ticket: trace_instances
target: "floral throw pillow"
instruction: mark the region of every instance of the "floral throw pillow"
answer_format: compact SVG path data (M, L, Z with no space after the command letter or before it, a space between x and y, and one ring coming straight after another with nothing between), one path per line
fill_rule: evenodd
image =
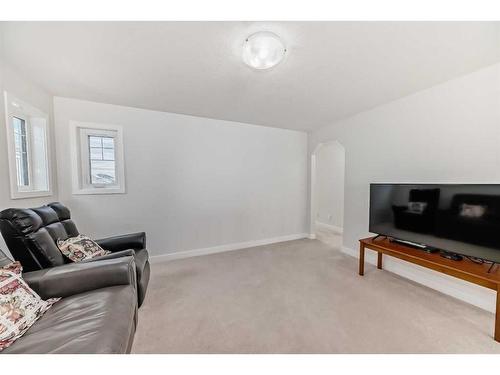
M110 254L111 252L103 249L94 241L90 238L84 235L79 235L76 237L69 238L65 240L58 240L57 243L58 247L63 254L64 255L74 262L78 262L83 260Z
M22 278L22 265L18 262L14 262L0 269L0 352L9 346L26 332L59 298L55 298L44 301L30 288Z

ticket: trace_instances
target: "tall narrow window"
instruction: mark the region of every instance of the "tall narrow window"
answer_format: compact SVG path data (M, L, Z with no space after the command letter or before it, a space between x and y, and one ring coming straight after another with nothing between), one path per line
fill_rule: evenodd
M48 116L36 108L5 92L7 139L11 195L13 199L34 197L52 195L49 183L50 175L47 140L48 126Z
M121 193L125 193L124 180L123 149L122 140L122 128L115 125L109 125L72 122L73 133L76 138L72 140L73 148L78 158L73 158L73 192L76 194L100 194Z
M29 175L28 152L28 144L26 128L26 121L17 117L12 117L12 124L14 136L15 152L16 165L17 179L17 183L19 187L28 187L30 184Z

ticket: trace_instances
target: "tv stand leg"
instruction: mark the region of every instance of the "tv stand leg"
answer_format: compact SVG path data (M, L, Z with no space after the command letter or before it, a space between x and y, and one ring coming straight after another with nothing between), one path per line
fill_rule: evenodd
M487 272L488 273L490 273L493 268L496 264L494 261L489 268Z
M364 264L365 248L364 244L360 244L360 248L359 265L359 275L363 276L364 274Z
M500 284L498 284L497 287L497 294L496 305L495 324L495 330L494 337L495 341L500 342Z
M378 269L382 269L383 260L382 256L383 258L383 254L382 252L378 252L377 257L377 267Z

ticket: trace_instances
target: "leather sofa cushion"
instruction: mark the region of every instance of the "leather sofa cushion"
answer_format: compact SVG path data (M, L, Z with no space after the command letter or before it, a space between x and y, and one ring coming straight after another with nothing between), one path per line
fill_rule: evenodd
M26 235L26 242L36 253L40 255L39 259L42 264L44 268L62 265L66 263L64 256L58 248L55 241L48 230L44 226L35 232Z
M68 220L71 218L70 211L70 210L59 202L52 202L54 203L49 203L47 206L51 208L56 212L58 216L60 221Z
M1 218L9 221L14 228L20 233L25 235L37 231L43 224L42 218L36 214L33 210L27 209L8 209L1 212Z
M31 209L35 211L42 220L43 224L46 226L59 221L59 217L57 213L51 207L47 206L43 206L36 208Z
M100 354L129 353L132 345L135 328L137 309L137 297L133 285L109 287L79 294L65 298L56 303L20 338L11 346L2 351L6 354L23 353L63 353L67 354L92 353Z

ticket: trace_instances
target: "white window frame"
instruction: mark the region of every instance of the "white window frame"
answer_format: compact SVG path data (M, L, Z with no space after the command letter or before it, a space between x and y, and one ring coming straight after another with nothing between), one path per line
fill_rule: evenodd
M47 114L16 97L4 90L5 117L7 142L10 187L11 199L19 199L50 196L53 194L52 189L52 176L50 152L49 122L49 118ZM36 118L41 118L45 120L43 128L44 140L44 154L46 169L46 189L37 189L34 187L33 160L34 156L32 150L33 134L31 121ZM18 186L14 131L12 126L14 118L19 118L25 122L28 163L28 172L29 186Z
M72 169L72 176L73 194L85 195L86 194L123 194L126 192L125 187L125 175L123 145L123 128L118 125L70 121L70 127L71 135L70 139L71 145ZM114 139L115 159L115 173L116 183L112 184L92 184L90 176L90 158L88 144L88 137L92 135L110 137Z

